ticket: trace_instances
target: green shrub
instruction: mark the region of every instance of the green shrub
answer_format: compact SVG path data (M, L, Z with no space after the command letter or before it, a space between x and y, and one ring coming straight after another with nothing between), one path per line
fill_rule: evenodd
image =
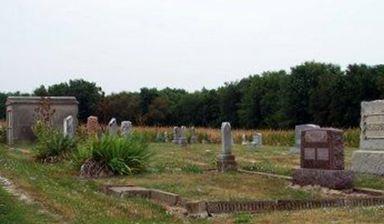
M61 132L43 123L38 121L34 127L33 126L33 131L37 138L36 144L34 148L36 154L35 155L38 160L47 161L57 161L63 158L67 158L70 154L76 147L76 143L74 139L69 137L64 137Z
M133 174L141 172L145 169L149 159L152 154L149 152L148 145L146 142L144 137L139 135L131 134L131 135L124 137L115 136L111 135L103 135L100 139L94 138L90 145L92 157L94 161L103 163L107 165L114 174L118 174L122 175L127 174Z

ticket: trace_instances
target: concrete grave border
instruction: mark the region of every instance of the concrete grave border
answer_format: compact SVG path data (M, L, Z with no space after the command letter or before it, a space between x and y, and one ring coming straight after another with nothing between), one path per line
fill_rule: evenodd
M309 200L263 200L241 201L191 201L183 199L177 194L154 189L149 189L132 185L105 185L101 190L107 194L112 195L122 198L139 197L149 199L158 204L176 207L185 208L187 216L194 217L206 217L215 214L219 214L243 212L257 213L274 211L312 209L320 208L343 207L374 206L379 205L384 205L384 195L383 191L367 189L357 189L355 190L372 195L365 198L331 199Z

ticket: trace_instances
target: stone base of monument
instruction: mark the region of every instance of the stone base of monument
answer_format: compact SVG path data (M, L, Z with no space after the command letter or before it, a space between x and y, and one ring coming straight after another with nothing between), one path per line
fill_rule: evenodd
M182 146L186 146L187 144L187 139L185 138L181 138L178 140L178 144Z
M384 151L376 151L362 150L358 150L353 153L352 158L352 163L351 170L355 172L367 173L379 175L384 175Z
M341 190L342 189L349 189L353 188L353 172L345 170L334 170L312 169L306 169L302 168L294 171L293 178L293 184L302 186L309 185L317 185L328 188Z
M289 154L300 154L300 148L296 147L290 147L289 150Z
M235 160L235 156L233 155L220 155L217 161L217 167L219 172L234 171L236 171L238 167L236 162Z

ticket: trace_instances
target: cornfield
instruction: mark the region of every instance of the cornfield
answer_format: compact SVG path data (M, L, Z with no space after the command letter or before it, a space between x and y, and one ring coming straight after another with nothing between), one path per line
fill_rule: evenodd
M257 132L262 134L262 140L264 145L277 146L293 146L295 139L295 134L294 130L274 130L270 129L258 130L250 130L236 129L232 130L232 134L235 144L241 144L242 140L243 133L248 141L252 141L252 135ZM206 141L212 143L221 143L221 134L219 129L205 128L196 128L195 131L199 142ZM135 127L134 129L136 132L144 134L151 141L156 141L157 133L162 133L167 132L170 139L171 139L173 134L172 132L173 128L171 127ZM358 147L359 143L360 129L348 129L344 131L344 142L346 147ZM190 137L190 133L187 133L187 138Z
M270 129L258 130L252 130L236 129L232 131L232 135L235 143L239 145L242 141L242 136L244 133L248 141L252 141L252 135L256 132L262 133L262 140L264 145L277 146L294 146L294 141L295 135L294 130L274 130ZM136 132L144 134L149 141L156 142L157 134L167 132L170 140L173 138L173 127L133 127ZM199 142L205 141L211 143L220 143L221 141L220 129L206 128L199 127L194 129L197 136ZM344 142L346 147L359 147L360 129L355 128L353 129L348 129L344 130ZM84 134L86 131L85 125L81 125L79 134ZM5 131L5 122L0 120L0 127L3 127L4 131L0 131L0 134ZM190 132L187 132L187 138L190 138ZM106 130L105 125L101 129ZM5 135L4 133L1 135Z

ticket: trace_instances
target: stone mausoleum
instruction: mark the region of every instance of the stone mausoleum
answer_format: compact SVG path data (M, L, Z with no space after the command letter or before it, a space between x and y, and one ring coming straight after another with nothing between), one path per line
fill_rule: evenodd
M8 144L12 144L27 141L33 141L35 138L31 128L36 120L36 115L38 108L42 106L42 102L48 102L51 111L54 111L52 117L52 126L61 130L63 129L63 120L70 115L75 119L75 124L77 124L78 106L78 102L75 97L61 96L63 97L56 97L16 96L11 96L7 98L6 105L7 136L7 140Z

